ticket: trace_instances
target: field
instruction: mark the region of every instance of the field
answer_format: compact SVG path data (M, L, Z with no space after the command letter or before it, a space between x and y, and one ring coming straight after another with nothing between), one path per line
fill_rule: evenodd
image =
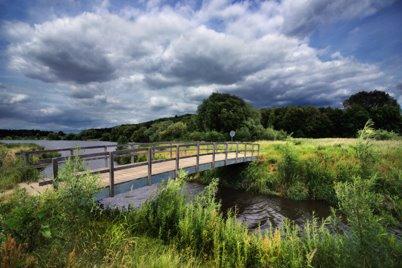
M188 178L182 173L179 180L171 181L160 189L159 195L139 209L122 212L101 210L93 201L92 196L97 190L97 177L87 173L78 179L71 174L82 168L79 161L71 160L60 174L60 179L65 182L59 190L32 197L17 190L12 198L0 202L0 234L2 266L12 266L86 267L91 266L110 267L199 267L370 267L400 267L402 250L401 240L392 230L400 228L402 207L402 144L401 140L377 141L362 138L358 139L292 139L285 141L261 141L261 155L259 161L240 169L223 169ZM298 200L305 199L324 199L336 209L332 216L322 223L313 219L301 229L290 222L281 228L267 233L251 233L232 216L222 217L214 196L218 182L215 177L220 177L220 182L236 188L266 194L274 194ZM210 184L205 191L191 203L187 203L181 193L181 185L187 179L196 179ZM346 230L340 228L345 222L348 226ZM8 175L3 168L3 178ZM7 148L8 153L15 149Z

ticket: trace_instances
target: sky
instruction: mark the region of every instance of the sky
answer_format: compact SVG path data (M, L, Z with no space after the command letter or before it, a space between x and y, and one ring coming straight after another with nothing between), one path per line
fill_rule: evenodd
M361 90L382 90L388 92L402 104L402 0L296 0L240 1L215 0L205 1L156 1L49 0L0 0L0 129L33 129L72 131L89 128L108 127L128 123L136 123L158 118L196 112L197 106L213 92L230 93L241 97L256 107L272 107L288 105L308 105L341 107L343 99Z

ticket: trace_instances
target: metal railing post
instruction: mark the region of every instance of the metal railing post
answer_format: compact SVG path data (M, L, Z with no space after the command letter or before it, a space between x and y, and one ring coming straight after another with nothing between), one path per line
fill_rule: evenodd
M174 158L173 157L173 143L170 143L170 159Z
M251 157L253 157L254 153L254 146L256 145L252 144L251 145Z
M153 147L150 147L148 150L148 185L151 185L152 171L152 161L154 152L152 151L154 151Z
M109 183L110 187L109 196L112 197L114 196L114 154L113 152L109 152Z
M260 144L257 144L257 148L258 152L257 150L257 156L259 156L260 152Z
M108 157L107 150L107 146L104 146L105 160L105 167L108 167Z
M179 176L178 175L179 165L180 152L179 149L179 145L176 145L176 154L175 169L175 177Z
M131 154L131 157L130 162L133 163L135 162L135 150L134 145L130 145L131 151L130 156Z
M244 152L244 160L243 161L247 160L246 159L247 153L247 143L245 143Z
M196 170L198 173L199 169L200 151L200 145L201 144L197 143L197 149L196 147L197 152L196 161Z
M236 142L236 164L238 162L238 158L239 148L239 142Z
M213 143L213 148L212 163L212 168L215 168L215 159L216 149L216 145L217 144Z
M228 144L226 141L225 146L225 167L227 165L228 153Z

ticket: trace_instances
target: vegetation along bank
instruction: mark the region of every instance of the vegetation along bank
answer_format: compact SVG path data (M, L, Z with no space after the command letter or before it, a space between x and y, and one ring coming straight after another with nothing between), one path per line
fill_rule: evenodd
M369 138L373 131L368 125L360 134L360 139L294 139L286 141L261 141L262 151L260 161L237 171L242 174L232 174L227 170L220 170L188 179L183 173L178 180L172 180L160 188L158 195L140 208L126 211L104 211L94 202L93 196L97 189L98 178L94 175L84 174L78 178L73 173L84 168L78 159L72 159L60 172L60 180L64 181L58 191L50 191L38 196L28 196L21 190L0 201L0 255L3 266L59 266L82 267L94 266L165 267L234 267L400 267L402 252L401 239L389 229L398 228L401 221L401 198L402 148L400 140L386 141L375 141ZM322 199L332 204L336 212L323 222L312 219L301 228L288 221L283 227L265 232L251 232L232 215L223 217L214 194L219 182L241 189L267 194L274 194L296 199ZM210 185L198 196L190 203L186 202L181 190L182 184L189 179L199 179ZM339 228L342 222L348 225L347 230Z

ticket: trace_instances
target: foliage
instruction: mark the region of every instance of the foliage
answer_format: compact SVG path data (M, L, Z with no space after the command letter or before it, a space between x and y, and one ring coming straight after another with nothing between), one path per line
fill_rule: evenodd
M337 232L338 222L335 215L321 223L313 219L300 228L288 221L282 227L265 233L252 233L231 214L224 218L220 212L220 206L214 198L218 183L214 177L204 191L190 202L182 195L182 185L186 175L181 173L178 180L171 180L160 187L157 195L139 208L126 211L100 211L92 198L97 189L97 177L84 172L77 178L77 171L82 171L82 163L73 157L60 172L60 189L34 197L18 192L8 201L0 203L0 255L23 265L85 267L89 266L138 267L208 267L212 266L225 267L361 267L375 266L397 267L401 251L401 242L386 232L382 215L374 213L382 206L382 194L374 192L379 182L375 177L363 180L357 177L349 181L336 183L335 188L340 211L350 226L345 232ZM288 159L280 162L287 177L294 179L293 169L303 169L303 158L285 150L306 149L288 146L276 148ZM277 165L273 158L267 158L252 166L246 175L265 176L265 170L276 172L263 164ZM279 185L282 181L273 181L273 177L266 176L256 188ZM307 187L299 176L297 181L289 180L293 188ZM335 156L342 148L332 147L319 149ZM399 190L389 187L390 194ZM324 167L323 163L316 166Z
M370 119L361 131L355 148L356 156L360 163L360 176L364 179L370 178L374 175L375 165L377 161L377 155L372 143L371 142L370 138L374 130L372 129L373 123Z
M396 256L401 256L402 252L402 245L398 242L394 236L390 235L381 223L381 217L374 215L373 212L381 201L381 196L372 192L372 180L365 180L357 177L351 182L337 183L335 187L339 202L339 208L346 216L350 231L348 234L347 244L349 261L354 261L356 266L361 267L390 267L394 265L393 260Z
M363 91L353 95L344 101L344 109L328 107L296 106L291 106L257 109L253 107L241 98L229 94L213 93L198 106L197 114L192 115L188 114L166 118L135 124L127 124L109 128L90 129L84 130L77 134L58 132L48 132L32 130L0 130L0 137L43 139L99 139L105 141L117 141L123 137L128 141L138 142L183 141L187 140L196 141L215 141L230 140L228 132L234 129L237 133L234 140L246 141L253 140L285 140L289 133L295 138L304 137L314 138L327 137L355 137L358 130L363 128L368 119L372 119L374 123L373 127L379 129L373 138L380 139L395 139L402 133L402 119L397 101L385 92L377 91Z
M128 142L127 138L124 136L120 136L118 140L116 150L118 151L127 150L129 149ZM115 157L115 161L120 165L122 165L130 163L131 159L130 155L120 155Z
M212 130L227 133L232 130L240 129L245 122L250 119L255 122L259 122L259 112L252 107L240 98L229 94L214 93L202 102L197 111L198 122L201 130L208 131Z
M35 169L26 164L24 160L16 156L15 153L22 150L27 150L27 148L23 146L19 145L5 146L0 144L0 191L6 190L12 188L16 184L21 182L30 181L34 181L39 179L39 172Z
M396 140L400 138L396 132L379 129L373 129L369 132L371 133L362 133L362 130L358 131L358 136L366 135L369 134L368 138L369 138L377 140Z

